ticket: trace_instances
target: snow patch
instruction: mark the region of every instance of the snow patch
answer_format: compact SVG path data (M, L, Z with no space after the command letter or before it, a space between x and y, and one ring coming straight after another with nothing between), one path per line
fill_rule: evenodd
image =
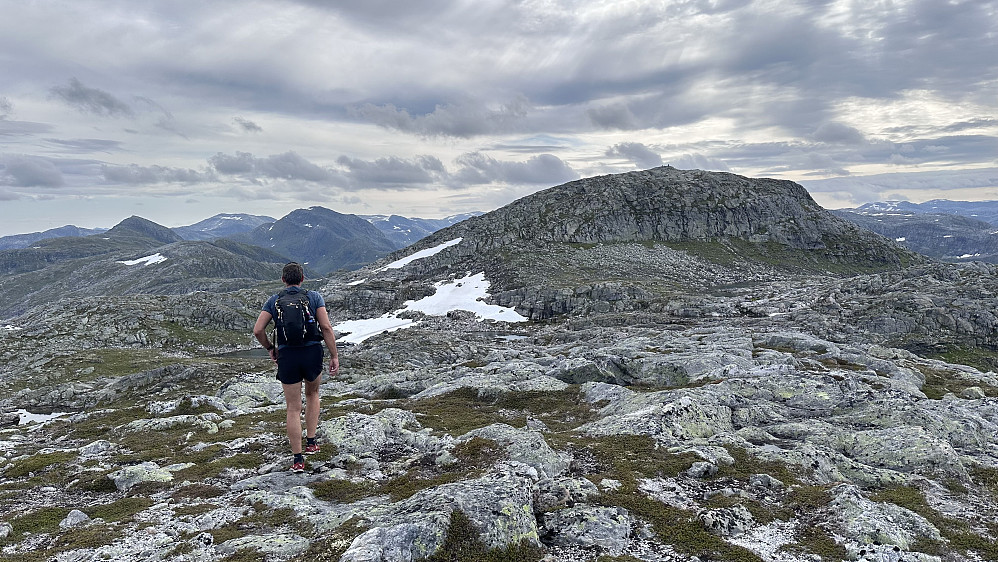
M894 240L897 242L902 242L906 241L906 238L904 237L899 237Z
M117 262L128 266L142 264L147 265L151 265L156 263L160 263L168 259L157 252L156 254L151 255L133 260L123 261L119 261Z
M410 327L418 323L409 319L399 318L399 315L407 311L413 311L432 316L443 316L454 310L464 310L474 313L478 320L491 320L511 322L523 322L529 320L518 314L513 308L494 305L482 302L490 296L488 292L490 285L483 272L448 282L439 282L435 284L436 292L432 295L416 300L406 301L401 309L385 314L378 318L347 321L336 325L334 330L348 334L337 339L345 343L359 343L377 334Z
M411 255L386 265L377 271L384 271L390 269L396 269L401 268L413 261L432 256L451 246L456 245L464 239L460 237L443 243L437 246L419 251Z
M366 278L348 283L347 286L356 286L364 283L368 280Z
M309 228L313 228L313 225L309 223L306 223L302 226Z
M981 256L981 254L980 253L977 253L973 254L965 254L957 257L957 259L967 259Z
M20 409L15 411L19 417L19 425L26 425L30 423L36 423L43 424L53 419L65 416L70 414L64 412L60 413L42 414L31 413L24 409Z
M21 327L11 325L2 325L4 326L0 326L0 331L16 331L24 329Z

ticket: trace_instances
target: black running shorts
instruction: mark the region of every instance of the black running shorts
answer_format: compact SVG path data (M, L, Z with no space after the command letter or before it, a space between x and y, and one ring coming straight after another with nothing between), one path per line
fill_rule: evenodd
M311 344L299 347L286 346L279 350L277 362L278 369L276 378L284 384L295 384L306 380L310 382L315 380L321 375L323 364L323 346L319 344Z

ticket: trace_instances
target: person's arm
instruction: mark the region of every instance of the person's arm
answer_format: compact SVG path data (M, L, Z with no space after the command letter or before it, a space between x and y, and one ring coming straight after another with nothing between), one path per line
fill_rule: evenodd
M334 331L332 327L327 313L325 307L320 307L316 309L316 317L318 321L322 336L330 355L329 374L333 375L337 374L339 367L338 351L337 351Z
M276 345L270 342L266 333L266 329L272 318L272 314L265 310L260 313L253 329L253 334L262 346L267 349L273 362L277 360L277 350Z

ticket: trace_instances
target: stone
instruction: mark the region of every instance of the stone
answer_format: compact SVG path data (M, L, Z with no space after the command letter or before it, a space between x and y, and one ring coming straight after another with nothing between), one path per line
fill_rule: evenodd
M173 475L170 471L160 467L155 462L147 462L137 465L127 466L108 475L114 482L119 491L127 491L136 485L145 482L169 482L173 480Z
M685 474L693 478L706 478L715 475L718 470L717 466L708 462L694 462L689 469L685 470Z
M510 460L523 463L536 469L542 477L555 477L563 473L568 468L570 460L554 451L547 443L542 434L536 431L518 429L506 424L493 424L482 428L473 430L459 437L456 442L465 442L477 437L495 441L505 446Z
M903 507L888 503L874 502L866 498L856 486L843 484L831 489L834 499L830 505L835 509L833 519L839 534L860 544L885 545L894 545L903 550L910 550L919 539L942 541L942 537L938 529L923 517Z
M87 524L92 520L88 515L81 511L73 508L69 513L59 524L60 529L67 529Z
M974 400L983 399L987 397L987 396L982 388L978 386L975 386L966 388L960 392L960 397L967 399Z
M215 547L220 553L231 554L238 550L251 549L269 557L280 559L285 559L303 554L308 548L310 544L309 540L296 534L284 533L263 535L248 535L228 540Z
M619 555L627 545L631 532L633 520L626 509L618 507L598 507L586 505L579 505L543 514L543 539L545 543L558 546L579 546L587 549L597 547L613 555Z
M698 515L699 520L710 533L723 537L737 537L746 532L755 522L751 513L743 506L739 504L731 507L707 510Z

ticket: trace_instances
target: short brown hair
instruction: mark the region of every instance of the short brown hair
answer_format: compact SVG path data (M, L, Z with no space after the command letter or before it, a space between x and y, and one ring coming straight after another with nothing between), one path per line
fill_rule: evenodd
M304 279L304 272L302 266L296 262L290 262L285 265L282 271L282 281L289 285L300 285Z

